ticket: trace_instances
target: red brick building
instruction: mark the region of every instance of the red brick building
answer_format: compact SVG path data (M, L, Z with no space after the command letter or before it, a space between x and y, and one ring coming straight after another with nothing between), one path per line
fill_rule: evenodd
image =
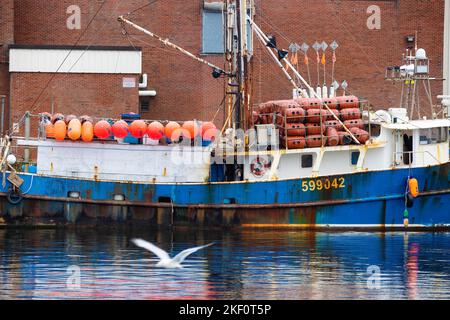
M59 112L114 117L123 112L141 112L144 118L184 120L193 119L211 120L216 114L215 122L219 125L223 122L224 108L220 108L225 88L224 79L212 79L210 68L194 61L131 28L127 28L129 35L125 35L116 17L131 12L129 19L220 66L224 66L223 54L207 54L204 43L215 37L205 19L204 0L170 1L160 0L137 11L133 11L147 4L149 0L45 0L1 0L0 5L0 95L6 95L5 128L18 120L26 110ZM414 42L407 42L407 37L417 33L419 46L425 48L432 64L431 73L442 78L443 56L444 0L284 0L255 0L255 19L265 32L276 35L279 46L286 48L292 43L337 42L335 77L338 81L346 80L349 84L349 91L367 99L376 107L396 106L399 102L399 88L384 81L384 67L398 63L405 48L414 46ZM43 50L51 48L69 51L75 43L81 55L96 48L118 54L121 50L141 54L141 66L131 73L119 72L111 66L97 73L100 62L94 60L85 68L78 72L68 67L56 74L44 66L42 61L22 64L19 53L12 68L10 52L14 48L24 50L31 57L39 56L51 61ZM252 71L254 104L271 99L288 98L292 95L292 87L266 53L264 48L255 39ZM139 72L148 74L148 85L145 90L156 91L156 96L139 98ZM317 84L315 52L309 48L311 83ZM331 49L327 49L327 79L331 80ZM433 84L434 96L442 92L442 84L437 82ZM300 54L299 70L307 78L307 71ZM53 67L61 64L54 59ZM37 55L29 50L40 50Z

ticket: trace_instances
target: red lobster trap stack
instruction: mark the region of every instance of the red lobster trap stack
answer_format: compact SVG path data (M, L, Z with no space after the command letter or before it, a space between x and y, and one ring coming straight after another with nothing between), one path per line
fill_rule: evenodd
M291 100L286 100L270 101L259 105L258 110L253 113L253 120L255 124L275 124L280 134L280 141L283 148L292 149L314 148L324 146L330 146L347 145L355 143L350 134L345 130L343 124L350 131L362 145L369 139L369 133L364 130L364 123L360 106L360 102L358 98L354 96L341 96L334 98L319 99L313 98L303 98Z

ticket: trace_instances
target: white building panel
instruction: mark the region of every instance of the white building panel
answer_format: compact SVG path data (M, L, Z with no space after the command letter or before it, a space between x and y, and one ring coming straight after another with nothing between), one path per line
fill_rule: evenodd
M10 72L18 72L65 73L84 73L107 74L141 74L142 70L142 51L115 50L93 50L75 49L71 51L68 49L58 49L22 48L10 48Z
M164 146L134 145L122 144L94 143L72 142L58 142L54 140L36 142L38 149L37 165L38 173L50 176L72 177L116 181L128 181L146 183L171 183L175 182L192 183L200 183L208 181L210 164L210 150L201 147L191 148Z

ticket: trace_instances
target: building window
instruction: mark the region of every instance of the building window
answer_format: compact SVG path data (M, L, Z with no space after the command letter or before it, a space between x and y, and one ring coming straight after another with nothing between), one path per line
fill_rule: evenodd
M224 39L225 17L223 12L218 10L210 10L204 9L203 12L202 22L203 26L202 31L202 54L222 54L225 52ZM253 51L252 40L252 32L251 25L249 22L247 25L248 35L247 40L249 53L250 51L251 55ZM248 10L248 14L252 14L249 8Z
M149 99L141 99L140 102L140 112L147 112L149 111L150 103Z
M302 155L301 160L301 167L304 168L312 168L313 166L313 155L309 154L310 155Z
M422 145L441 143L445 142L447 141L448 129L447 127L443 127L441 128L437 128L421 129L419 132L419 144Z
M202 52L205 54L220 54L224 53L224 26L223 15L221 11L217 11L203 10L203 23L202 46Z
M351 153L351 165L357 165L359 159L360 153L360 151L356 151Z

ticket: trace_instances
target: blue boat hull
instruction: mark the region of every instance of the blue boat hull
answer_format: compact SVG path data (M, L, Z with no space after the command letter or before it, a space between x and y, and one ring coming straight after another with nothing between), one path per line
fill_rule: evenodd
M24 198L19 204L13 205L6 200L9 183L0 188L1 202L1 216L7 224L44 222L69 224L86 222L105 223L109 222L132 223L147 223L161 225L271 227L327 228L367 228L386 229L403 227L405 208L408 214L409 228L450 228L450 182L449 163L443 165L424 168L399 169L371 172L366 172L312 179L296 179L279 181L187 184L142 184L127 182L111 182L52 177L28 174L20 174L24 182L21 188L24 192ZM413 200L412 208L405 207L405 191L409 174L419 181L420 196ZM79 192L79 198L69 198L69 192ZM124 195L124 201L114 201L114 195Z

